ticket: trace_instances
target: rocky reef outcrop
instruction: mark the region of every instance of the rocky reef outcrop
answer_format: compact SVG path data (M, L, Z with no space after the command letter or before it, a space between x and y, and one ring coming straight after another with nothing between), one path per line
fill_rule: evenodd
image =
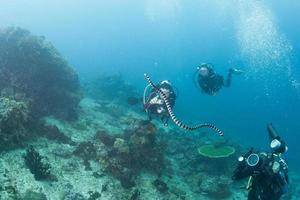
M84 83L83 86L86 92L87 96L91 97L95 99L99 99L109 101L123 102L127 102L129 98L133 96L137 96L137 93L134 87L128 83L124 80L121 74L107 75L103 74L105 75L100 75L96 77L96 78L89 82Z
M29 112L28 103L23 101L17 101L10 98L5 97L1 97L0 100L0 146L2 147L9 148L15 145L20 145L22 142L26 137L27 133L26 128L29 118L28 113L29 115Z
M33 174L35 179L39 181L42 180L54 180L54 176L52 175L50 170L51 168L50 164L43 161L43 158L45 158L41 156L37 150L35 150L33 146L31 146L26 150L26 154L23 157L26 165L29 169L32 174Z
M66 61L54 47L51 43L46 41L44 37L35 36L25 29L13 28L0 29L0 88L1 96L9 96L20 101L25 99L29 102L31 115L38 118L47 115L54 115L65 119L74 118L76 115L76 108L81 98L79 90L79 82L78 77L74 70L70 67Z
M39 119L45 116L52 115L59 118L67 120L75 119L77 116L77 107L81 99L81 95L79 81L77 75L51 43L47 42L44 37L35 36L25 29L12 27L10 28L0 29L0 126L0 148L13 146L15 143L17 145L27 137L33 134L32 128L39 123Z

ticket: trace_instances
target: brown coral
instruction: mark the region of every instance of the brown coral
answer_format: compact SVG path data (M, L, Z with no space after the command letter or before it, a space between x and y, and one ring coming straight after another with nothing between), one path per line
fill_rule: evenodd
M108 172L120 180L122 186L126 188L134 186L134 180L137 175L143 170L148 170L160 174L164 166L164 149L162 144L155 140L157 128L150 122L141 120L125 131L123 136L113 137L106 133L101 132L96 135L101 136L103 143L106 143L107 151L100 160L106 167L106 171Z

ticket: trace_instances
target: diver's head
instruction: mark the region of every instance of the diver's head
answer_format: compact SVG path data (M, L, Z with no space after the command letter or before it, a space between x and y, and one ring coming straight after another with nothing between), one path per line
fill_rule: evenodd
M166 86L170 86L171 85L170 81L166 80L163 80L163 82L162 80L160 84L163 88L164 84Z
M201 66L203 67L199 67L199 73L201 76L205 76L204 77L209 75L209 71L207 67L205 66Z
M170 81L166 80L165 80L161 82L160 85L160 89L167 97L167 99L170 95L172 86L171 85Z
M197 68L200 75L201 76L205 77L209 75L211 70L212 69L211 64L205 63L203 63L198 67Z
M161 88L160 90L165 94L168 99L170 95L170 90L166 88Z

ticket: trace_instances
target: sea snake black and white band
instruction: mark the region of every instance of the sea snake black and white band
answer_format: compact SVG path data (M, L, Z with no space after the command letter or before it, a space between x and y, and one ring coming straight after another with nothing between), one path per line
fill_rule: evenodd
M166 95L155 85L147 74L143 74L145 78L148 82L160 95L162 97L165 104L168 112L173 122L179 127L183 129L191 131L202 128L208 128L212 129L217 132L220 136L223 136L223 132L219 128L214 125L209 123L205 123L194 126L189 126L185 124L179 120L177 118L173 112L170 104Z

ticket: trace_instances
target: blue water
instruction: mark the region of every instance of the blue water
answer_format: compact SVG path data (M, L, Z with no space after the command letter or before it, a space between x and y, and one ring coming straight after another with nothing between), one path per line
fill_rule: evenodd
M77 71L82 79L88 79L98 74L107 73L122 73L127 81L135 85L141 91L146 84L142 73L147 72L154 81L169 79L179 89L179 97L176 103L175 112L180 118L189 123L206 122L212 122L225 131L225 136L236 140L246 147L268 148L266 129L266 124L272 122L289 145L288 159L293 167L299 164L300 116L300 32L299 15L300 4L298 0L281 1L213 0L114 0L107 1L101 0L59 0L43 1L23 0L1 1L0 12L0 26L18 26L23 27L38 35L44 35L62 54ZM222 90L219 95L214 97L204 95L193 85L192 76L196 67L203 62L214 63L216 71L225 75L229 67L237 66L246 72L241 76L234 76L231 88Z

